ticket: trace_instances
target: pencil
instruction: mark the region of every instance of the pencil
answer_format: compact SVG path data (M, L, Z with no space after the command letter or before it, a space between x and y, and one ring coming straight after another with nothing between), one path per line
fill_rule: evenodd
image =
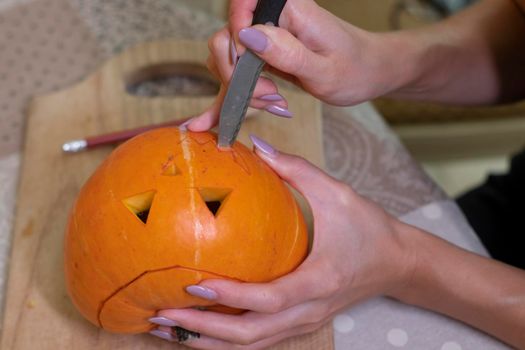
M170 126L179 126L191 118L185 118L187 119L182 119L159 124L149 125L132 129L124 130L106 134L94 136L90 136L83 139L72 140L67 142L62 145L63 152L70 153L75 153L105 145L114 144L125 141L146 131L158 128Z

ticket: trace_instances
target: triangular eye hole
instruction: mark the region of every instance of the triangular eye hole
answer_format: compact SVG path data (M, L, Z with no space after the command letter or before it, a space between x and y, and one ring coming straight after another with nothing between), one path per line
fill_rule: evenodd
M199 188L198 191L210 212L216 217L220 214L220 210L228 196L232 190L231 189L215 188Z
M156 191L149 191L125 199L121 202L140 220L146 225L149 215L150 211Z

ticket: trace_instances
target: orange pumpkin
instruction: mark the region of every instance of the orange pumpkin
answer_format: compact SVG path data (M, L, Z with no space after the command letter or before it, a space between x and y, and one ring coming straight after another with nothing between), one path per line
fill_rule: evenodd
M249 149L238 142L227 152L217 148L215 134L180 131L177 127L151 131L136 137L117 148L94 173L81 190L70 215L65 242L65 267L67 290L78 310L91 322L109 331L123 333L136 333L148 331L153 327L148 321L158 310L168 308L207 307L217 311L228 311L208 301L188 295L183 288L209 278L224 278L250 282L267 282L290 272L302 262L307 252L307 231L301 211L287 187L273 171Z

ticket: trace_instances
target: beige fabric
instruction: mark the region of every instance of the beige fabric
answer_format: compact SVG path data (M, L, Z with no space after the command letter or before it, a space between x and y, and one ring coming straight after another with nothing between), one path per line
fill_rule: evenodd
M30 2L32 0L0 0L0 10L5 10L12 6L19 5L23 4L24 3Z
M140 42L167 37L201 40L206 41L209 36L225 24L221 21L200 12L191 10L176 0L109 0L70 0L71 4L77 9L78 13L91 32L96 36L99 45L108 53L115 53Z
M20 164L20 158L18 154L12 154L8 156L0 159L0 302L2 301L5 288L6 276L6 267L5 262L7 262L9 257L9 248L11 240L10 232L14 221L13 216L12 207L9 203L14 203L16 192L16 188L17 178L12 174L16 174L18 168ZM0 316L2 313L3 303L0 303Z
M445 198L444 194L427 176L421 168L412 158L395 135L391 132L375 109L369 103L349 108L341 108L324 106L324 141L327 164L327 170L335 177L348 183L360 193L382 205L385 209L394 215L399 216L432 201Z
M79 24L79 19L67 0L51 0L47 1L36 1L16 7L9 8L8 12L0 14L0 52L0 118L0 157L20 150L22 143L22 134L24 119L24 113L31 96L45 93L73 83L95 68L101 59L101 52L92 34Z

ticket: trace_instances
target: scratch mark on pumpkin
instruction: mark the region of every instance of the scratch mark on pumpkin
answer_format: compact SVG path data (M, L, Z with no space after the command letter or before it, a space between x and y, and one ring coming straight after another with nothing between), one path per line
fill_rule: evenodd
M106 304L114 297L120 292L125 289L144 276L153 273L176 269L186 270L190 271L197 272L197 279L201 281L203 277L201 273L205 273L209 275L216 276L216 278L231 280L240 282L244 282L238 279L206 270L201 270L183 266L179 265L170 266L154 269L144 271L117 289L113 292L99 304L99 307L97 313L97 319L99 327L104 329L102 321L102 312Z
M161 170L163 174L169 169L169 167L173 165L174 164L174 160L175 156L173 154L169 154L167 159L161 166Z
M194 260L195 266L199 266L201 258L201 245L200 243L203 238L203 228L199 218L197 214L197 204L196 191L190 190L190 210L194 227L195 247ZM190 147L190 142L188 138L184 137L181 143L181 145L183 152L183 156L187 166L188 172L188 177L189 183L187 187L190 189L195 188L195 176L193 167L192 163L193 155L192 150Z
M192 140L201 146L203 146L212 143L212 144L216 144L216 138L210 137L212 138L208 137L211 135L207 134L199 133L194 133L196 134L191 134L190 137Z
M213 138L209 138L204 134L193 134L189 136L193 141L200 145L203 149L208 148L213 150L217 150L217 135L213 134ZM250 169L247 162L242 154L237 150L232 147L228 149L218 151L221 152L226 153L230 155L235 163L245 172L249 175L251 175ZM203 139L202 141L197 137L202 137Z
M241 153L233 149L232 150L231 154L234 161L241 169L247 173L247 175L251 175L251 173L248 165L246 161Z

